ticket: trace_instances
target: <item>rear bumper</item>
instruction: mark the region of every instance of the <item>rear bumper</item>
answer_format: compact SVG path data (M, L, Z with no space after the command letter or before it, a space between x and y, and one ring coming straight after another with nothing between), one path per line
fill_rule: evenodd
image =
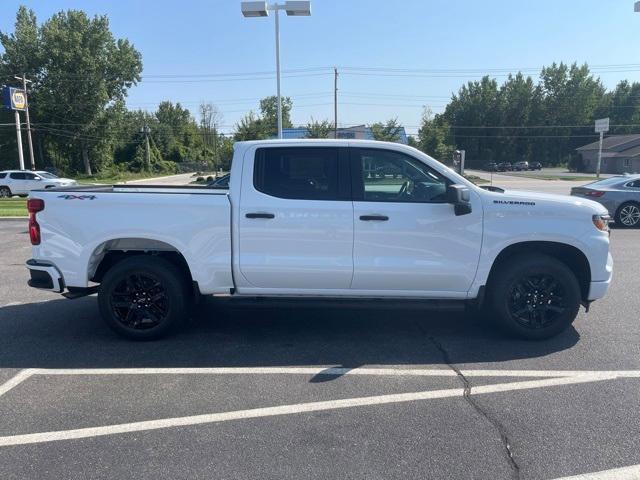
M30 280L27 282L30 287L62 293L65 287L64 280L61 274L55 265L33 259L29 259L25 264L30 273Z

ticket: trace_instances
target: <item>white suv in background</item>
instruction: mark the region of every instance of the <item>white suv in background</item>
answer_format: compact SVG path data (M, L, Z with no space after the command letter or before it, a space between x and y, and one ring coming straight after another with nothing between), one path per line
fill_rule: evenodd
M14 195L27 196L31 190L36 189L73 186L78 184L75 180L64 178L60 178L48 172L44 171L9 170L0 172L0 198L6 198Z

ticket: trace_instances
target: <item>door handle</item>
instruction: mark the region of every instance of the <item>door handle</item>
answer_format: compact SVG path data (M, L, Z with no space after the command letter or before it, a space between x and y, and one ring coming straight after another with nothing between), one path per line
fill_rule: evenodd
M271 219L275 218L275 215L271 213L248 213L244 216L249 219Z
M358 218L363 221L388 221L389 217L388 216L380 215L363 215Z

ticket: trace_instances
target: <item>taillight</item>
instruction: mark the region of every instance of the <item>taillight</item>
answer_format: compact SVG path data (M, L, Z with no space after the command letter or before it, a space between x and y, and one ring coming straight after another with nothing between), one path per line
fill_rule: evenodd
M599 198L597 197L602 197L605 193L604 191L590 190L584 192L584 195L588 197L594 197Z
M32 245L39 245L41 242L41 236L40 227L36 220L36 216L37 212L44 210L45 205L44 200L40 199L29 199L27 202L27 207L29 214L29 223L28 227L30 239Z

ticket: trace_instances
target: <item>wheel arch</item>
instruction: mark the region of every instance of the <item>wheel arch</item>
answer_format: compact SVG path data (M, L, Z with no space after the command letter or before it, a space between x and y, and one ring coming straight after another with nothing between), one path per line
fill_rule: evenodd
M108 270L124 259L139 255L159 256L171 262L181 271L189 285L197 286L188 263L186 259L179 249L172 245L163 241L145 238L128 237L106 240L97 246L90 255L87 268L87 279L99 284Z
M488 276L486 284L489 288L493 279L500 268L503 265L516 255L536 253L544 254L553 257L564 264L575 274L580 286L583 301L587 301L591 282L591 268L587 257L581 250L574 246L565 243L548 241L525 241L512 244L506 247L498 254L493 263Z

